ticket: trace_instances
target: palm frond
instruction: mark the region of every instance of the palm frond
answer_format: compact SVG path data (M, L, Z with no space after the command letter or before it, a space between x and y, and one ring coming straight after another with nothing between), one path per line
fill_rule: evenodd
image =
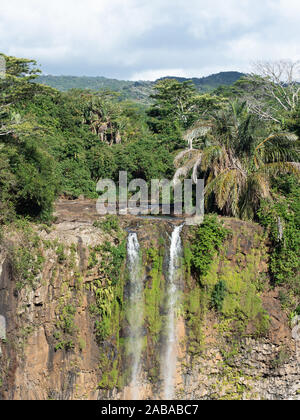
M212 169L215 164L217 164L217 162L221 161L224 156L224 148L217 144L204 149L202 158L201 169L204 171L208 171Z
M270 180L269 176L264 172L256 172L249 175L249 176L241 197L239 205L240 205L240 216L245 219L253 219L255 213L259 207L262 199L272 199L271 191Z
M298 177L300 177L300 164L295 162L275 162L273 163L266 164L257 172L260 174L265 174L269 177L274 177L279 175L288 174L293 174L297 176Z
M214 193L217 205L220 210L224 210L226 208L227 211L234 216L238 216L238 205L240 192L243 188L243 178L238 170L234 169L228 169L213 179L211 180L207 180L205 193L209 196L210 194Z

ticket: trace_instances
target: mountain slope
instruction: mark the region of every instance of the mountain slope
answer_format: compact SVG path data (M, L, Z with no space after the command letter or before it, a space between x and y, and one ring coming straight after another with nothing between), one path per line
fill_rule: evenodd
M233 72L222 72L205 77L199 78L190 78L192 79L177 77L166 77L161 79L169 78L170 79L175 79L181 82L184 82L190 80L193 82L197 89L201 91L210 91L217 88L222 85L226 85L229 86L233 84L242 77L246 75L239 72L231 71Z
M149 97L156 82L144 81L128 81L113 79L102 77L91 77L83 76L79 77L73 76L62 76L42 75L37 80L37 82L52 87L61 91L67 91L71 89L89 89L93 91L106 90L112 90L120 93L122 99L130 99L145 103L149 103ZM220 72L220 73L200 78L190 78L192 79L171 76L166 78L176 79L181 82L191 80L200 92L208 92L213 90L222 85L231 86L245 74L237 72Z

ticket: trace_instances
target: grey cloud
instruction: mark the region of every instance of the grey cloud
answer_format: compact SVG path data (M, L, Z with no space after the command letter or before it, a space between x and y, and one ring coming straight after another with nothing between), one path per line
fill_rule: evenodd
M51 3L41 0L11 0L0 5L0 51L9 54L37 59L45 73L83 75L101 75L127 79L146 72L163 72L167 69L177 69L193 76L203 76L207 71L234 70L247 70L249 62L257 59L290 58L294 59L299 58L298 46L300 41L299 24L300 5L298 0L225 0L151 0L87 0L83 2L77 0L51 1Z

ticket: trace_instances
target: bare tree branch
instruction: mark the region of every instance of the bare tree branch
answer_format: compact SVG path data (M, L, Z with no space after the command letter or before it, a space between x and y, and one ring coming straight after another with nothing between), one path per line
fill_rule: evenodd
M247 102L249 110L263 120L272 121L279 123L281 122L278 116L280 111L291 112L295 110L300 100L300 61L293 62L288 60L283 60L274 62L258 62L253 65L253 72L245 78L253 88L251 92L246 92L244 98Z

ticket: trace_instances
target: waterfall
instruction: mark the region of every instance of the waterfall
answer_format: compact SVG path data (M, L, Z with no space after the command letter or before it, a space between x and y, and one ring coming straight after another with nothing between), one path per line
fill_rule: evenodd
M178 277L178 270L180 267L180 259L182 252L182 243L180 235L184 225L182 225L175 228L172 234L170 249L168 274L167 307L166 330L166 338L165 349L162 362L162 373L164 384L164 399L171 400L174 398L175 378L176 373L177 355L177 345L176 322L176 312L178 300L178 293L179 291L177 283Z
M137 235L136 233L130 233L128 239L127 251L128 259L128 266L130 279L128 316L129 328L129 347L128 352L131 359L132 366L130 390L131 390L131 399L136 400L140 399L139 384L141 366L140 365L143 346L143 335L144 301L144 290L143 279L141 275L141 268L140 247Z
M128 237L127 252L127 259L129 274L129 292L127 318L129 326L127 354L129 358L131 366L131 378L129 390L131 400L138 400L142 398L141 389L142 388L141 367L142 356L144 341L143 326L144 318L144 283L142 273L142 262L138 238L136 233L130 233ZM184 225L174 227L170 243L169 260L166 276L166 290L164 332L164 337L161 358L161 374L163 382L163 399L170 400L174 398L176 379L177 351L177 313L180 288L180 274L182 251L181 233Z

